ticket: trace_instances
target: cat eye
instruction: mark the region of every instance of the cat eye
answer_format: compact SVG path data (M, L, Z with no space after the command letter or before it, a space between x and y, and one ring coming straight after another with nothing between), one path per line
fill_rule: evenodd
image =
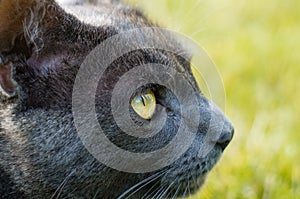
M142 118L147 120L151 119L155 111L156 107L156 99L154 93L150 90L139 94L132 99L131 101L131 105L134 111Z

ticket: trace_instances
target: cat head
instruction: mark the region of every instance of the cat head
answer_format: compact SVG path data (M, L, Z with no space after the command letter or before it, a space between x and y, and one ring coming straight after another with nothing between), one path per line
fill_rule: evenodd
M122 4L97 1L62 1L56 2L52 0L1 0L0 8L0 84L6 99L13 98L16 105L13 117L18 123L18 127L27 140L23 152L31 164L30 175L15 181L17 187L25 183L23 190L27 195L34 189L39 190L34 197L49 196L114 198L119 196L124 197L162 197L183 196L189 193L195 193L203 184L208 173L216 163L233 136L233 128L230 122L218 108L201 93L191 71L190 60L192 55L174 38L150 22L138 11ZM122 151L112 151L102 140L107 140ZM101 128L103 136L92 137L100 131L93 122L92 116ZM151 66L144 69L130 75L129 72L140 66ZM99 77L98 72L88 68L96 64L103 75ZM164 152L164 147L171 144L176 139L178 143ZM156 123L161 125L156 133L151 132L157 127ZM159 156L151 157L156 151L160 151ZM35 180L43 182L44 186L36 184ZM106 67L103 60L111 60ZM95 114L86 112L94 108ZM11 165L23 166L11 161ZM19 162L25 162L21 156ZM122 124L128 129L121 128ZM135 154L140 158L134 159ZM122 118L117 121L116 116ZM176 136L181 132L181 137Z

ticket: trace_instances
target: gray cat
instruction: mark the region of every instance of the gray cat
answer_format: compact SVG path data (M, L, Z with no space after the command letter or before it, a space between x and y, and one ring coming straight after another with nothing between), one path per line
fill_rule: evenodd
M72 93L77 73L86 56L98 45L113 36L132 29L155 26L139 11L114 1L66 1L57 3L53 0L0 0L0 168L0 198L119 198L172 198L186 196L194 193L203 185L206 176L216 163L233 136L233 127L227 118L216 108L211 109L211 104L200 91L192 75L189 62L178 54L158 49L142 49L128 53L114 61L106 71L106 76L99 82L95 98L97 118L109 139L119 147L137 153L147 153L161 148L172 140L176 134L179 124L182 119L180 102L168 88L157 84L148 84L140 88L128 103L131 119L140 126L146 125L155 115L142 112L148 104L159 104L166 112L166 123L159 133L147 139L138 139L123 132L114 121L110 108L111 93L120 76L136 66L151 63L167 65L175 70L179 70L188 80L197 95L197 104L192 104L189 108L200 111L201 117L195 138L184 154L171 164L158 170L141 173L130 173L111 168L100 162L87 150L77 132L72 111ZM209 131L209 124L213 115L217 115L222 126L218 140L209 140L203 139L208 133L217 133ZM174 39L167 40L158 31L152 36L158 38L163 43L168 43L181 52L186 52ZM198 155L203 146L210 143L214 146L203 158ZM140 30L138 40L142 40L146 33Z

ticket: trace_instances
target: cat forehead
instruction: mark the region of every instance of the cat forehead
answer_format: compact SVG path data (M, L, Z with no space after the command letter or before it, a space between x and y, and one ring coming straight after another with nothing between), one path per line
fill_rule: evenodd
M76 1L68 0L58 0L57 3L65 12L74 16L81 22L85 24L91 25L95 27L104 26L109 26L113 27L119 31L122 32L127 30L136 28L149 27L154 25L138 10L128 6L117 0L74 0Z
M114 0L56 0L56 2L62 5L81 5L85 3L95 3L93 4L101 2L104 3L110 3Z
M115 4L113 0L56 0L59 6L63 8L65 12L74 16L80 21L85 24L91 25L94 26L101 26L105 25L109 26L114 24L114 20L115 15L118 11L118 5L122 5L119 3Z
M88 24L94 26L108 25L108 26L112 24L112 20L108 13L109 13L108 8L104 6L97 6L90 4L67 4L63 3L65 4L59 4L67 13L72 15L76 17L77 19L83 23Z
M143 32L143 27L148 26L153 26L144 16L137 12L137 10L132 9L120 3L114 4L112 0L89 0L91 1L83 0L74 0L76 1L68 0L58 0L59 5L68 13L74 16L82 23L87 24L98 27L103 25L108 26L112 26L120 32L126 31L137 28L142 28L140 34L142 38L145 33L147 36L147 33ZM185 72L185 68L179 63L176 58L171 60L176 63L177 69L181 72ZM170 44L175 41L169 38L166 43ZM174 45L179 48L183 47L175 44ZM153 36L157 37L161 34L153 35ZM163 43L165 38L161 38ZM127 14L129 10L132 13ZM179 49L172 49L176 51ZM187 59L190 59L189 55ZM183 49L181 50L187 50Z

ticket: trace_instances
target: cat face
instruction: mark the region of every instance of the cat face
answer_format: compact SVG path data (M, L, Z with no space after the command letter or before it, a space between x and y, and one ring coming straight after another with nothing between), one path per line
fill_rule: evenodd
M140 12L120 4L103 3L80 1L73 2L59 1L60 5L53 1L21 0L15 1L1 0L0 5L0 17L5 20L0 20L0 82L2 90L0 113L0 170L7 182L0 191L1 195L8 197L20 197L39 198L43 197L108 198L151 198L183 196L194 193L201 187L207 174L216 163L233 136L233 126L220 110L201 93L192 74L189 61L191 56L176 40L156 27L149 32L145 27L154 27ZM139 47L144 43L158 44L165 49L140 48L124 53L111 61L106 68L100 64L105 74L95 83L95 92L89 95L94 73L89 70L83 71L83 79L86 84L77 98L75 94L79 75L93 52L94 64L113 57L122 45L114 43L108 45L107 41L121 34L127 43L125 48L131 45ZM102 140L87 138L89 133L99 131L91 122L93 116L83 111L74 114L74 104L83 109L90 101L94 104L96 120L108 140L116 146L132 154L142 154L145 162L135 162L125 155L102 146ZM160 156L155 162L147 163L147 154L163 149L175 139L182 126L187 139L190 129L195 129L194 136L190 143L183 142ZM122 78L130 71L139 66L148 64L152 65L150 82L134 87L135 80L147 77L133 76L122 83ZM121 128L114 115L119 113L121 118L150 133L140 137ZM185 96L185 102L169 87L159 82L168 78ZM87 145L93 145L95 149L101 145L101 150L96 150L102 158L122 167L112 166L100 160ZM150 134L152 120L162 124L158 133ZM113 52L97 54L95 50L99 44L104 45L106 51L111 48ZM115 103L112 103L115 89L119 84L123 95L117 95ZM128 115L123 114L117 107L123 103ZM183 90L180 77L184 78L189 89ZM126 35L131 30L138 30L131 33L137 35ZM166 76L164 70L174 71ZM179 156L171 161L171 154ZM210 128L211 124L222 128ZM189 99L189 90L194 97ZM139 168L147 168L143 173ZM129 93L128 99L122 96ZM193 114L202 116L193 118ZM178 155L176 151L184 151ZM201 155L208 147L209 150Z

